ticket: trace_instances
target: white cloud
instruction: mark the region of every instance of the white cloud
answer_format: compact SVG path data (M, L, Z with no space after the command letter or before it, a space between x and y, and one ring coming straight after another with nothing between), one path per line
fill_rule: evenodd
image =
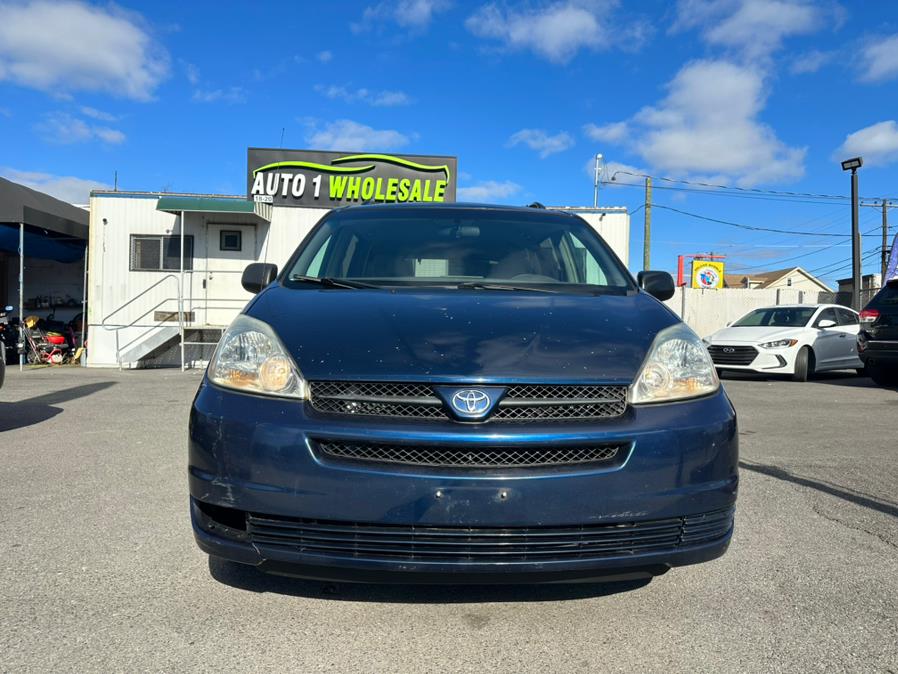
M184 67L185 69L185 76L190 84L194 86L198 85L200 80L200 73L199 68L195 65L191 63L185 63Z
M334 58L334 53L328 49L323 50L315 54L315 58L319 60L322 63L330 63Z
M342 100L348 103L362 102L377 107L390 107L407 105L412 102L410 97L405 92L388 90L374 91L364 88L358 88L354 89L347 86L337 85L315 85L314 90L328 98Z
M477 37L497 40L512 50L528 49L554 63L565 63L571 60L581 48L597 50L609 47L613 36L606 28L604 21L611 4L607 2L593 3L560 2L540 7L518 10L492 3L482 6L465 21L466 28Z
M351 120L343 119L328 123L319 128L314 122L310 123L306 139L310 146L316 149L325 150L354 151L379 151L392 150L406 146L416 136L404 134L396 130L388 129L379 130Z
M618 144L624 141L629 135L629 128L626 122L616 122L598 126L592 123L584 125L583 130L586 136L593 141Z
M457 195L460 201L479 202L493 202L505 199L515 195L520 192L521 186L511 181L500 181L486 180L471 186L457 188Z
M895 120L888 120L871 125L849 134L839 149L837 149L832 158L837 161L856 156L862 156L866 165L884 165L892 163L898 160L898 125Z
M568 133L560 132L554 135L549 135L546 131L539 129L522 129L513 134L508 141L507 146L512 147L521 144L525 144L531 149L539 153L540 158L545 158L551 155L568 149L574 145L574 140Z
M6 167L1 167L0 175L10 180L50 195L67 202L77 204L88 204L90 191L94 189L111 189L110 185L98 181L69 176L61 176L40 172L24 171Z
M766 102L765 82L757 69L724 61L695 61L684 66L667 86L668 94L658 105L644 108L628 122L634 131L627 147L655 169L667 174L712 177L718 180L734 180L743 186L800 178L803 174L806 149L790 147L779 140L773 130L759 121L758 116Z
M812 50L797 57L790 65L789 69L792 74L805 74L817 72L820 68L832 61L836 54L835 52L824 52L817 50Z
M382 2L365 8L361 21L351 23L350 27L353 32L359 33L378 27L385 22L392 22L403 28L416 32L424 31L430 24L436 14L450 8L452 3L447 0L400 0L389 2Z
M89 106L80 106L80 111L83 115L99 121L112 122L118 121L118 116Z
M42 121L37 124L36 128L40 135L48 142L56 144L70 144L90 141L96 139L109 144L119 144L125 141L126 137L124 133L119 130L104 126L89 124L82 119L65 112L53 112L45 115Z
M236 86L213 89L199 89L195 90L192 97L194 101L202 103L210 103L221 102L231 104L244 103L246 100L246 92L242 87Z
M0 79L59 95L77 91L101 91L118 96L144 101L151 99L156 88L168 73L168 56L164 49L154 41L141 17L135 13L122 10L115 5L95 6L73 0L31 0L25 3L0 3Z
M695 28L700 29L705 40L712 45L735 50L750 60L767 58L781 47L787 37L815 32L825 25L827 17L838 23L841 10L834 4L828 6L806 0L682 0L677 3L676 18L671 30L675 32Z
M878 82L891 79L898 75L898 34L879 38L863 46L861 50L860 79L866 82Z

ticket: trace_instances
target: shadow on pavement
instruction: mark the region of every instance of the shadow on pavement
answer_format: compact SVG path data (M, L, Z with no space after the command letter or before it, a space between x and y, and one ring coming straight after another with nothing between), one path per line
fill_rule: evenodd
M270 592L284 595L345 601L386 603L445 604L495 602L539 602L602 597L632 591L646 586L651 582L650 578L638 580L599 583L492 585L397 585L342 583L308 580L267 574L252 567L213 557L209 557L209 572L215 580L235 588L259 593Z
M76 386L14 402L0 402L0 431L6 431L26 427L37 424L52 418L64 410L55 406L75 399L88 396L113 386L117 382L107 381Z
M898 503L892 502L857 492L848 488L822 481L796 475L780 467L740 460L739 467L743 469L758 473L820 491L856 504L894 517L898 517Z

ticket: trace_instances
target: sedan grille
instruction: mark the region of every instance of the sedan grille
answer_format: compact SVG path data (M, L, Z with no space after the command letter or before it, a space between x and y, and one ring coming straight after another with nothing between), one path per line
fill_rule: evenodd
M247 527L251 541L264 552L266 548L336 557L387 560L462 562L556 561L579 560L669 551L719 540L729 533L733 524L734 508L666 519L555 527L482 527L393 525L286 518L266 515L248 514Z
M749 365L754 361L758 354L757 349L751 346L740 346L710 345L708 350L713 362L717 365L736 365L745 366Z
M617 463L625 457L629 444L610 443L582 446L533 447L521 446L508 447L496 446L458 446L396 445L360 442L321 440L316 443L320 453L326 457L341 460L377 463L450 468L515 468L554 467L578 465Z
M627 387L619 385L524 385L507 385L504 396L489 418L499 421L533 421L591 419L608 419L621 416L627 409ZM453 419L430 384L410 383L326 381L310 382L311 404L316 411L333 414L447 420Z

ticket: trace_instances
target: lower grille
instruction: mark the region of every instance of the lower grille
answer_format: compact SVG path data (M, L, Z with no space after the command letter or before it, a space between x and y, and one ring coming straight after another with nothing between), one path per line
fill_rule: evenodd
M628 445L619 443L582 446L535 447L445 446L396 445L356 442L332 441L328 440L315 443L321 455L338 459L364 462L452 468L519 468L550 467L607 463L625 456Z
M739 365L746 366L751 364L758 355L758 351L754 347L748 346L733 346L714 345L707 347L713 363L723 365Z
M708 543L723 538L732 528L734 511L730 508L702 514L647 521L562 527L526 527L504 528L388 525L283 518L251 514L247 517L247 528L252 542L262 548L288 549L296 552L341 557L388 560L466 562L557 561L632 555L675 550L681 547Z

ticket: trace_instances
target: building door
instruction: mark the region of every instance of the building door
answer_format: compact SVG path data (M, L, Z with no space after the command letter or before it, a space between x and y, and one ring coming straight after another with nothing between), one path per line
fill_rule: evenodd
M206 325L225 326L229 324L252 296L242 288L241 281L242 273L246 266L256 260L255 226L249 225L238 225L208 224L207 229L207 252L206 269L204 282L206 303Z

